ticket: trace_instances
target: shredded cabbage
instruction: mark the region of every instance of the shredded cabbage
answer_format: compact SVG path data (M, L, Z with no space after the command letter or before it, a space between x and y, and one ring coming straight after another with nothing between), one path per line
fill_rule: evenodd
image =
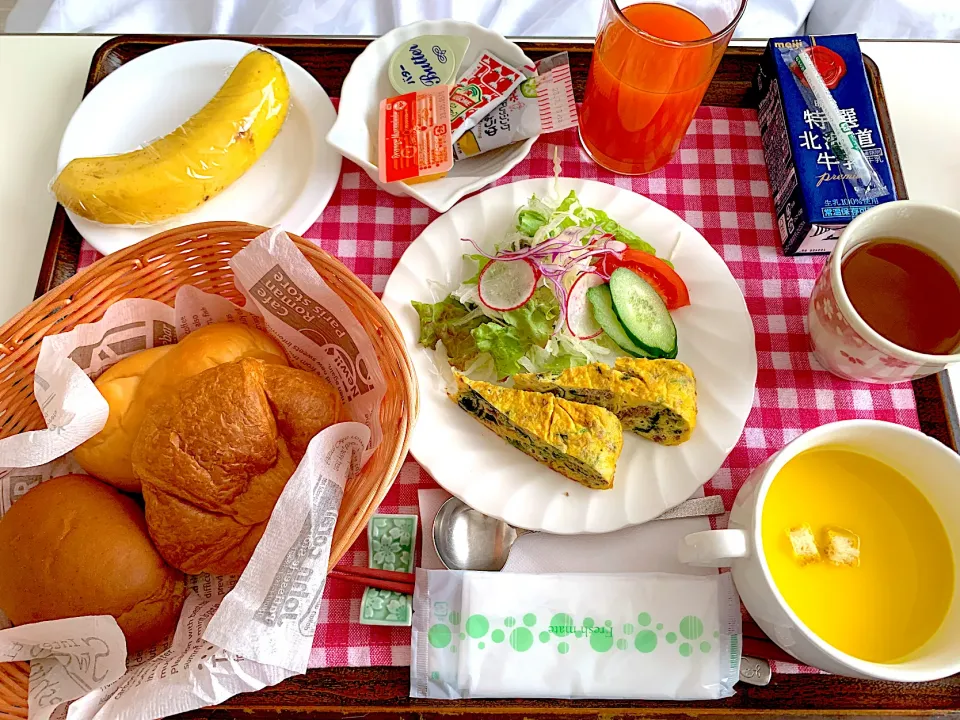
M450 295L470 311L452 323L456 326L467 325L485 317L488 321L471 330L477 354L463 370L470 377L491 382L501 381L519 370L530 372L556 372L594 362L612 363L625 353L603 334L591 340L580 339L570 333L565 321L567 295L574 281L585 272L598 272L596 261L605 254L620 254L626 247L655 254L653 247L609 217L604 211L583 206L573 190L561 197L557 184L545 197L533 196L515 214L512 228L491 255L474 242L475 252L463 255L469 273ZM480 269L493 258L500 259L526 259L535 264L541 275L535 297L516 310L504 312L493 310L480 301L478 282ZM556 301L552 311L544 299L548 288ZM445 352L436 359L442 361Z

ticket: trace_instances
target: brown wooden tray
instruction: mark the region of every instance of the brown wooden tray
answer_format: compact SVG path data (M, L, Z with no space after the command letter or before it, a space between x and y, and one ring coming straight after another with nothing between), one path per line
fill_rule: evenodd
M855 714L879 710L891 715L960 713L960 676L923 684L898 684L820 675L776 675L770 685L762 688L739 684L737 695L727 700L696 703L532 700L448 701L421 701L409 699L409 668L339 668L315 670L259 692L239 695L214 708L183 714L177 718L386 718L438 718L452 714L490 714L506 718L591 717L672 715L729 717L744 714ZM357 39L277 38L236 38L268 47L285 55L313 74L332 98L338 96L351 63L370 41ZM728 48L707 93L703 104L736 107L757 107L751 85L763 48ZM960 439L957 411L945 372L913 383L922 430L956 450ZM58 205L55 214L37 287L38 296L76 273L81 237ZM106 42L93 57L85 93L119 66L155 48L196 37L166 36L122 36ZM577 99L581 99L593 48L592 43L520 42L533 60L561 51L569 52ZM899 198L907 196L878 69L871 59L865 59Z

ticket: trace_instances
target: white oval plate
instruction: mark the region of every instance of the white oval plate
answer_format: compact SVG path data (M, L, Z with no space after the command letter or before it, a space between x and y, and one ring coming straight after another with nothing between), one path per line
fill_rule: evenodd
M97 223L67 212L72 222L91 245L104 255L119 250L166 229L192 223L217 220L244 221L266 226L280 225L298 235L306 231L323 211L338 182L342 157L323 140L336 119L336 111L322 87L304 68L278 54L291 87L291 105L286 122L270 147L246 173L224 191L195 210L159 223L121 226ZM58 172L73 158L129 152L170 132L191 117L217 92L240 59L257 46L238 41L215 39L177 43L154 50L118 68L97 85L82 102L65 130L58 155Z
M470 249L459 238L471 237L489 252L511 226L517 209L533 194L548 194L553 179L532 179L491 189L460 203L429 225L405 252L387 283L382 300L400 325L421 384L421 411L409 450L441 486L476 509L520 527L564 534L608 532L650 520L689 497L715 474L740 437L753 402L757 370L754 328L741 291L723 260L698 232L670 211L647 198L624 189L591 180L560 179L562 196L575 189L583 205L601 209L654 246L660 256L668 257L676 245L672 260L690 290L691 304L672 313L678 330L679 359L691 367L697 378L699 421L689 442L666 448L626 432L612 490L591 490L569 480L508 445L449 400L430 351L419 346L419 320L410 300L433 302L460 285L463 253ZM434 280L442 287L430 288Z

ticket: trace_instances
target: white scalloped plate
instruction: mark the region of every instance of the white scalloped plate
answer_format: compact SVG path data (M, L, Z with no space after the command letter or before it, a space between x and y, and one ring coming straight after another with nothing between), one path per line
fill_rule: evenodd
M102 254L112 253L169 228L213 220L244 221L265 226L282 225L286 230L302 235L322 213L339 180L341 156L322 139L337 118L333 105L323 88L304 68L276 52L291 86L291 105L286 121L272 144L248 171L218 195L191 212L158 223L134 225L106 225L88 220L68 211L68 216L84 238ZM118 68L103 80L84 99L65 130L59 151L58 171L74 158L127 152L164 135L188 119L216 93L240 59L258 46L236 40L210 39L181 42L158 48Z
M406 41L422 35L459 35L469 37L470 44L458 72L464 72L484 50L489 51L505 62L531 73L536 68L518 45L505 39L502 35L470 22L447 20L418 22L397 28L375 40L355 59L342 87L337 120L326 137L327 142L346 157L359 165L378 186L394 195L408 195L439 212L446 212L460 199L502 177L526 157L536 139L534 138L457 162L445 178L411 186L401 182L380 184L376 156L380 101L398 93L390 84L387 72L388 62L394 51Z
M665 448L626 432L613 490L590 490L558 474L511 447L449 400L430 353L418 345L419 321L410 301L434 301L429 281L438 281L448 292L459 284L465 246L459 238L471 237L489 251L505 235L518 208L533 194L547 194L553 180L533 179L490 189L461 203L427 227L403 255L386 286L382 300L399 323L421 385L421 413L410 445L411 453L443 487L473 507L520 527L564 534L606 532L648 521L689 497L717 471L741 435L753 402L757 369L754 330L741 290L722 259L699 233L666 208L633 192L595 181L560 179L562 194L574 189L585 206L598 207L655 246L660 256L667 256L680 239L672 260L689 288L692 305L672 313L678 330L679 358L696 372L698 391L698 425L688 443Z

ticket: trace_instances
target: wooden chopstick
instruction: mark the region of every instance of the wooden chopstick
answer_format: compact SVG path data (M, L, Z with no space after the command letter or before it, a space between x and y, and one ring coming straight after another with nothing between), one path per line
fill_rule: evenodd
M742 633L745 637L749 637L772 642L769 637L759 626L756 622L750 619L744 618L742 621Z
M329 572L327 576L350 582L375 588L408 594L413 594L415 574L353 566L337 566Z
M385 570L373 568L357 566L349 566L337 565L333 570L341 573L371 578L381 579L401 583L414 584L415 580L415 574L403 572Z
M328 577L364 586L406 594L413 594L414 590L414 586L409 584L397 583L375 578L367 578L360 576L343 573L333 570L328 573Z
M745 636L742 639L742 651L743 655L759 658L769 661L773 660L798 664L804 664L797 659L788 654L771 641L767 639L763 640Z
M743 645L743 654L769 660L774 660L799 664L803 664L798 660L775 644L753 620L744 618L742 622Z

